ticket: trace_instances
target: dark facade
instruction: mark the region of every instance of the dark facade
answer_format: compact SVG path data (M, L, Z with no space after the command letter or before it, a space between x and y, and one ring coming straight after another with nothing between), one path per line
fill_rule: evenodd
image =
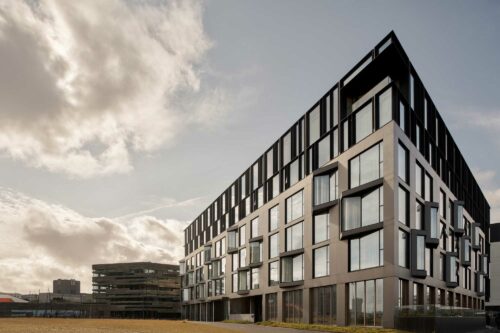
M180 289L179 266L146 262L138 262L136 263L122 263L93 265L93 295L96 303L109 305L105 309L106 313L101 315L108 317L131 318L180 318Z
M76 295L80 294L80 281L79 281L72 279L56 279L58 280L53 280L53 293L56 294L65 294Z
M490 208L474 177L395 34L391 32L325 94L185 229L185 257L181 262L183 317L195 320L243 319L347 325L395 327L401 317L433 312L438 308L481 310L488 295L488 271L483 266L488 263Z

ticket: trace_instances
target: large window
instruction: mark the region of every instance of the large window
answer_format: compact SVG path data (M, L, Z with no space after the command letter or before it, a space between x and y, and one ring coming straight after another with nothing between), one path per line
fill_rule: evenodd
M399 244L398 243L399 261L399 266L403 267L408 268L408 247L409 249L408 233L400 229L399 232L399 236L398 240Z
M303 222L294 225L286 229L286 251L290 251L299 249L303 248Z
M272 234L274 235L269 236L269 258L273 258L278 256L279 254L279 233Z
M244 225L239 228L239 244L240 246L244 246L246 243L246 225Z
M359 238L349 239L350 263L350 271L353 271L375 267L382 266L384 261L383 251L384 247L383 236L383 232L380 230Z
M233 253L232 256L232 271L236 271L239 267L239 253Z
M334 325L336 324L336 285L332 285L330 286L320 287L311 289L311 308L312 322L313 324Z
M287 223L303 216L304 203L303 200L303 192L301 189L301 191L297 193L286 199L286 221Z
M239 271L238 274L238 290L241 291L246 291L250 289L250 271L246 270L244 271Z
M251 264L260 263L262 262L262 242L253 242L251 243L250 244L250 262Z
M364 107L360 110L356 112L355 117L356 131L355 129L356 139L356 143L360 141L367 136L372 133L373 129L372 106L371 102Z
M379 127L381 127L385 124L392 120L392 98L391 89L389 89L385 91L385 92L378 96L379 118Z
M279 206L277 205L269 209L269 231L272 231L278 228L279 224Z
M408 204L409 200L409 194L405 189L400 186L398 190L398 212L399 222L404 223L402 224L408 225L409 209L408 210L409 206Z
M266 300L266 320L269 321L277 321L278 317L278 306L277 293L270 293L272 294L268 294L265 296Z
M361 196L344 198L342 202L342 217L343 221L342 226L344 231L350 230L373 224L383 221L383 187L380 187L367 194Z
M284 257L281 258L281 282L291 282L302 281L304 277L304 267L303 254L300 255Z
M318 205L332 201L338 199L338 171L336 170L332 174L322 175L314 177L314 204Z
M369 326L382 326L383 304L383 280L381 279L374 280L362 281L349 283L349 302L348 317L350 325Z
M399 178L403 180L404 182L409 183L408 179L409 169L408 167L409 155L408 149L401 143L399 143L398 148L398 174Z
M228 250L236 249L238 246L238 235L237 231L230 231L227 233L228 245Z
M254 238L259 236L259 218L257 217L251 221L251 238Z
M246 261L246 248L243 248L239 250L239 267L245 267L247 266Z
M302 290L295 290L291 291L283 292L283 322L293 322L297 323L302 322L303 308L303 299Z
M275 261L270 263L269 264L269 286L279 285L279 261Z
M318 140L320 135L320 109L319 104L314 110L310 112L308 116L309 118L309 144L311 144Z
M267 179L269 179L274 173L274 148L272 148L267 152L266 157L267 175Z
M381 142L366 151L355 157L349 161L349 180L350 188L356 187L358 186L377 179L383 176L383 147Z
M325 213L323 214L315 215L314 218L314 225L313 244L315 244L329 239L329 213Z
M251 271L251 289L258 289L260 285L260 269L258 268L253 268Z
M314 249L313 253L314 259L314 275L313 275L315 278L327 276L329 275L330 260L329 255L329 245Z

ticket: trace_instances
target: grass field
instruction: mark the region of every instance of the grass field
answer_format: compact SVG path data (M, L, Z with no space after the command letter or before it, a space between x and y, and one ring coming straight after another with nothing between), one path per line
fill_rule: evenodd
M188 323L182 321L150 320L124 320L102 319L67 319L45 318L0 318L0 333L102 333L179 333L183 332L198 333L236 333L236 331L227 329L200 324Z

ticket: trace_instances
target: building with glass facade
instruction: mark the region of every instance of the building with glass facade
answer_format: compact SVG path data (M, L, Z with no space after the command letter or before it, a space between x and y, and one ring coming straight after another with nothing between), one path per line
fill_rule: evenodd
M249 319L328 324L394 327L397 314L408 307L423 308L446 306L479 309L484 307L488 274L489 205L432 101L394 33L391 32L350 71L330 89L185 229L185 257L180 263L182 290L182 316L192 320Z

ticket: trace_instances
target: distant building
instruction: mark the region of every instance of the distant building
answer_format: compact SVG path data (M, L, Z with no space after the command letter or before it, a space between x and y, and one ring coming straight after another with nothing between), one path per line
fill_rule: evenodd
M93 300L93 295L84 293L74 294L53 293L47 292L49 293L39 293L37 300L34 302L43 303L91 303Z
M93 265L93 295L96 303L109 305L104 316L110 317L129 318L180 318L180 285L179 266L146 262L131 263L101 264Z
M56 279L58 280L53 280L53 293L58 294L64 294L79 295L80 293L80 281L79 281L72 279Z

